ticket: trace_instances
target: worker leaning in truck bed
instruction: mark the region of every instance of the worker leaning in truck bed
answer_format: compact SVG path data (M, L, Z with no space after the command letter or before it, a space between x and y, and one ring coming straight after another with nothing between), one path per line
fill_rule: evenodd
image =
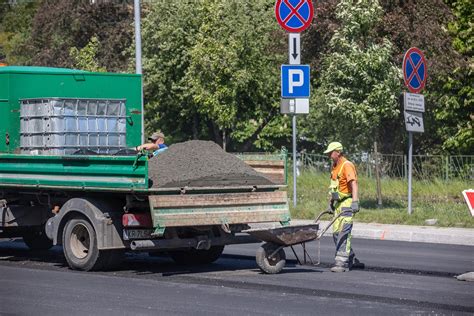
M333 161L330 182L330 209L336 217L343 212L343 214L337 219L333 225L333 237L336 248L335 264L331 269L332 272L343 272L347 271L353 267L362 268L363 264L356 259L351 244L351 233L353 225L353 214L359 212L358 189L357 174L354 164L344 157L342 144L338 142L331 142L324 152Z
M155 132L147 139L151 142L140 145L135 148L138 151L145 150L149 151L153 151L153 156L155 156L161 153L167 149L168 147L165 143L165 137L163 133L161 132Z

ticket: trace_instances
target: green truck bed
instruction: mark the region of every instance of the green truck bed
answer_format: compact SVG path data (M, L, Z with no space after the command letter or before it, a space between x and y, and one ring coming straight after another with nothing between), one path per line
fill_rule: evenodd
M125 192L148 191L148 162L146 157L138 158L134 156L39 156L12 154L0 154L0 187L7 188L59 189L68 190Z
M154 226L157 234L162 234L165 227L193 226L276 221L286 222L290 220L286 191L278 190L285 185L281 184L259 186L256 191L252 186L232 187L218 186L214 187L178 188L148 188L148 161L146 157L124 156L41 156L6 154L0 154L0 189L10 190L25 189L32 191L43 191L47 190L62 191L83 191L85 195L89 192L131 193L149 195L148 200ZM266 165L258 163L260 169Z

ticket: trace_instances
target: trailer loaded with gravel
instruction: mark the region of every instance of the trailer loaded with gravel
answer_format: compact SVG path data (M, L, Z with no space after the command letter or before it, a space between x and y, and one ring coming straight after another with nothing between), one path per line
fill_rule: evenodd
M195 140L171 145L167 151L151 159L144 153L134 153L129 150L141 142L141 77L137 75L100 73L93 73L67 69L32 67L0 67L0 210L0 237L21 237L31 249L47 249L54 245L61 245L70 268L81 270L107 269L120 261L120 256L126 251L166 252L178 263L209 263L217 259L227 244L255 242L255 238L243 232L253 223L274 222L287 225L290 220L286 191L286 155L280 154L260 159L246 159L224 152L216 143Z

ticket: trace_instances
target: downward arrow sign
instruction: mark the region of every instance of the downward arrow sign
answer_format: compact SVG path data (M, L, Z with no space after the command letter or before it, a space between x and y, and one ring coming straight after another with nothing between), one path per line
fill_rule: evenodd
M301 55L300 52L300 33L289 33L289 64L300 64Z
M297 52L297 39L295 38L293 38L293 54L292 52L293 59L296 59L297 58L299 54Z

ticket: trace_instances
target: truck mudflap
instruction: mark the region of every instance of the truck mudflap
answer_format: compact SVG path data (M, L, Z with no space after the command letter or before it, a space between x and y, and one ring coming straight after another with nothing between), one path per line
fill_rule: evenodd
M166 227L182 227L191 226L214 225L244 224L262 222L277 222L288 223L290 219L289 207L287 197L287 192L277 190L275 191L237 192L225 193L179 194L167 195L153 195L149 196L149 201L153 224L155 231L155 236L162 236Z

